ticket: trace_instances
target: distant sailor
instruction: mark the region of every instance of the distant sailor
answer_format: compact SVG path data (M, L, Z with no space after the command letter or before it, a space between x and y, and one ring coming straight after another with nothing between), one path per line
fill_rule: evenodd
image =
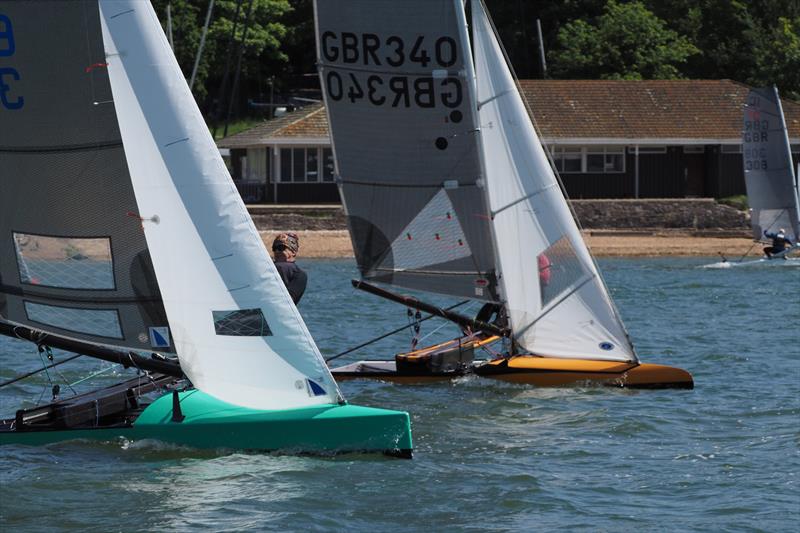
M777 233L770 233L765 230L764 233L765 237L772 239L772 245L763 249L765 255L770 259L775 255L782 253L793 246L792 241L786 237L786 232L784 228L780 228Z
M304 293L307 283L307 275L295 262L299 249L299 239L296 233L281 233L273 240L272 249L276 268L295 304L298 304Z

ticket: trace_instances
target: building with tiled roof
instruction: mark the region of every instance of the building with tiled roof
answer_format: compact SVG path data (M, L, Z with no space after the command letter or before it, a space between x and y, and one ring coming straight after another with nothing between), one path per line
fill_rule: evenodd
M543 142L551 153L570 197L577 198L695 197L700 196L722 197L745 193L741 151L742 107L750 87L730 80L523 80L519 83ZM235 178L246 199L282 203L307 202L338 202L338 194L333 179L333 163L325 108L320 104L315 104L266 122L247 131L222 139L217 145L230 149ZM792 150L797 160L800 149L800 102L782 99Z

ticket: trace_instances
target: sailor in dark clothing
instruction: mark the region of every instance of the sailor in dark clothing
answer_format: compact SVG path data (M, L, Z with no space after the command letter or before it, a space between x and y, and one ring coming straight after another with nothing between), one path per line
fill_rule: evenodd
M296 257L299 250L299 241L298 236L294 233L282 233L277 236L273 242L272 247L275 266L295 304L298 304L303 295L306 288L307 280L307 275L295 262Z
M786 237L785 229L781 228L777 233L770 233L765 230L764 233L765 237L772 239L772 246L766 247L763 250L768 259L772 259L773 255L780 254L793 246L791 240Z

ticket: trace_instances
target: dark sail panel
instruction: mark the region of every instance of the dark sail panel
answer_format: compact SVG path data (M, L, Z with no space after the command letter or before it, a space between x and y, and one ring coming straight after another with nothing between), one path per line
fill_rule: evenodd
M0 168L0 319L74 338L140 350L172 351L167 321L140 222L121 139L105 63L97 1L45 2L6 2L0 5Z
M318 54L321 80L329 116L341 194L347 211L356 256L363 278L406 287L494 301L494 258L474 121L476 109L464 63L470 52L466 40L462 8L457 0L417 0L400 2L385 0L327 1L316 3Z
M800 235L800 208L786 125L777 88L767 88L753 89L749 92L744 110L743 125L743 159L748 201L751 210L751 222L754 240L764 239L764 232L775 233L782 228L787 232L787 237L795 243Z

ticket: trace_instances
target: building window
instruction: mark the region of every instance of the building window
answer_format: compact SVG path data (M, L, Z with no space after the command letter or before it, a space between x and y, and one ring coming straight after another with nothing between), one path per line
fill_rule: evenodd
M591 146L586 148L586 172L593 173L620 173L625 171L624 154L624 148L613 146Z
M247 156L243 158L242 167L242 176L244 181L265 183L268 175L268 163L267 150L263 148L255 148L257 149L248 148L246 152Z
M300 147L298 148L281 148L279 153L280 161L280 183L317 183L333 181L333 156L331 148L311 147ZM320 170L323 174L320 180ZM319 168L322 161L322 169Z
M324 182L330 182L334 181L334 161L332 149L328 148L322 148L323 173L323 178L322 176Z
M600 146L578 147L562 146L553 148L553 157L556 168L560 173L621 173L625 171L624 147L610 146Z
M685 154L700 154L705 152L705 146L701 145L686 145L682 147Z
M739 145L722 145L721 148L721 152L724 153L742 153L742 148L741 144L737 144Z
M579 147L571 147L565 146L563 147L555 147L553 150L553 156L557 170L561 173L578 173L583 172L583 150Z

